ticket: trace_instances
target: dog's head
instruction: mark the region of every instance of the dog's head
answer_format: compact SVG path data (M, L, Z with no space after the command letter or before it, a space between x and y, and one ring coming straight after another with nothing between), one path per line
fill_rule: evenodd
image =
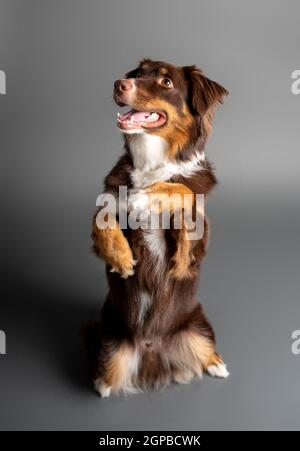
M195 66L177 67L167 63L144 59L137 68L127 73L124 79L117 80L114 85L114 100L120 106L128 106L132 109L126 113L118 116L118 127L126 134L146 133L160 136L167 141L171 152L174 156L192 146L203 146L211 130L211 124L216 106L222 102L224 96L228 94L227 90L217 83L208 78Z

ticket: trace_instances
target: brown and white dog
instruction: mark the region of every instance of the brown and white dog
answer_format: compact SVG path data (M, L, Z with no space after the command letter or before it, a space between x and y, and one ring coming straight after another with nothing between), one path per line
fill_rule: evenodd
M109 291L102 313L98 334L98 350L93 376L96 389L102 397L121 391L134 392L163 386L172 381L179 383L188 383L194 376L201 377L204 370L213 376L225 377L229 375L223 360L216 352L214 332L195 297L201 264L207 248L209 232L208 221L204 218L204 232L200 240L187 240L187 229L169 229L123 229L119 226L117 214L106 213L114 227L102 227L98 209L94 217L92 235L95 253L105 260ZM178 67L163 62L146 59L141 62L138 68L127 73L124 79L116 81L114 87L114 100L120 106L130 106L130 111L118 117L118 126L124 134L125 152L105 179L105 193L113 194L118 200L119 186L128 187L128 210L151 211L152 206L164 196L190 194L194 200L196 194L207 195L216 183L212 169L204 154L204 148L211 131L212 121L216 107L228 93L221 85L209 79L195 66ZM175 205L171 214L181 206ZM162 201L159 212L165 207Z

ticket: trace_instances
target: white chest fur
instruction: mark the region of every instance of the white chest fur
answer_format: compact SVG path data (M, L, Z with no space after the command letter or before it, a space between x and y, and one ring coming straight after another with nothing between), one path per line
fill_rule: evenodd
M134 168L144 172L153 170L163 165L167 160L167 143L164 139L160 137L155 135L145 134L137 134L130 137L129 145L131 153L133 160Z
M141 189L147 188L150 185L160 181L166 181L177 175L181 175L184 177L190 177L195 172L203 169L203 163L205 156L203 152L198 152L193 155L190 160L178 162L169 160L167 151L168 147L167 142L162 138L158 136L145 134L137 134L130 137L129 145L134 165L134 169L131 174L131 178L135 192Z

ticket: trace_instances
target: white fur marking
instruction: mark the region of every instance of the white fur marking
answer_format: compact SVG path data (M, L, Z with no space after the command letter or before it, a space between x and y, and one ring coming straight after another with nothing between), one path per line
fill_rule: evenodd
M162 229L149 229L144 231L144 239L148 248L154 257L156 257L162 265L166 254L166 242L164 236L164 230ZM160 269L158 265L158 270Z
M138 128L136 129L120 129L121 132L125 134L131 135L140 134L144 134L144 130L142 128Z
M135 190L130 190L129 194L128 203L128 212L133 211L141 213L142 212L147 212L148 208L147 209L148 205L149 198L147 194L142 190L136 192Z
M107 386L102 379L103 378L99 378L95 380L94 385L96 390L102 398L105 398L110 396L111 392L111 387Z
M121 388L124 394L131 393L133 394L138 392L138 388L137 387L133 385L133 377L137 375L139 366L140 357L137 349L136 347L128 357L127 364L127 374L125 379Z
M230 374L227 369L225 364L223 363L219 363L210 366L207 368L207 372L212 376L213 376L221 378L227 378Z
M129 142L130 149L133 160L134 166L135 168L143 171L147 171L158 167L162 165L166 161L167 157L167 150L168 146L166 141L162 138L158 136L144 133L140 133L135 136L132 136Z
M149 293L145 291L141 291L139 294L138 303L139 301L139 314L137 322L139 324L141 324L148 311L152 301L151 295Z
M157 182L169 180L176 175L180 175L184 177L190 177L196 172L204 169L203 166L203 162L205 161L205 157L204 153L197 152L190 160L186 161L179 162L171 161L167 161L163 162L160 166L151 169L148 165L142 166L140 165L135 167L131 174L132 181L135 188L144 188L148 186ZM155 155L151 156L154 160Z

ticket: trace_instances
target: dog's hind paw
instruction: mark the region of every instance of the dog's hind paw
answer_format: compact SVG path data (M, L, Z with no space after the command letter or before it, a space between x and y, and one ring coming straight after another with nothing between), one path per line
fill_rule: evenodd
M219 363L213 364L207 367L206 371L212 376L222 378L227 378L230 374L227 369L225 364L222 362L223 363Z
M95 380L94 385L94 386L96 390L99 394L101 398L106 398L110 396L111 392L111 387L107 386L104 381L100 378L99 378Z

